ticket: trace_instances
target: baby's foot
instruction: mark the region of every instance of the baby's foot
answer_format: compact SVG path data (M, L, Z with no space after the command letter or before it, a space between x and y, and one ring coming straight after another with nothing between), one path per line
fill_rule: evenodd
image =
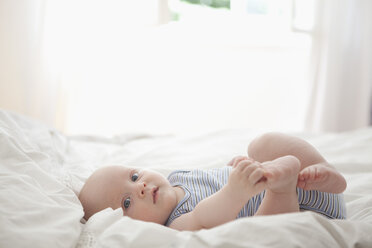
M328 165L324 164L317 164L305 168L299 173L297 186L306 190L318 190L323 192L334 193L342 193L346 188L346 181L344 177L337 171L332 167Z
M267 189L275 193L285 193L290 192L296 189L297 179L298 181L298 175L300 168L300 164L297 158L290 156L285 156L287 157L280 158L273 161L267 162L262 164L264 171L264 176L267 181Z

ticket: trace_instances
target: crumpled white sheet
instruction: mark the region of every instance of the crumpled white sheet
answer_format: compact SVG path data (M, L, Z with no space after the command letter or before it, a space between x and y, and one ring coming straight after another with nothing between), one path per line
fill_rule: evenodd
M372 197L361 199L367 207L363 216L355 216L347 221L341 220L330 220L318 214L311 212L307 212L268 216L263 216L240 219L209 230L203 230L195 232L181 232L156 224L134 220L127 217L122 217L122 210L105 209L88 221L80 239L78 247L141 247L256 247L369 247L372 243L372 237L370 232L372 227Z
M77 243L82 227L79 221L83 214L80 202L72 190L59 182L53 175L48 173L51 167L55 166L55 160L41 148L44 144L51 148L44 140L47 136L43 135L39 126L35 129L31 128L28 132L34 132L35 141L25 134L22 128L24 122L5 112L0 112L0 227L0 247L72 247Z
M145 134L130 134L113 137L79 136L67 137L52 129L41 124L8 112L0 111L0 247L21 247L25 246L42 247L147 247L151 246L182 247L357 247L372 247L372 159L372 128L337 134L310 135L296 134L306 139L319 149L328 161L334 164L347 177L348 185L345 195L349 219L345 220L330 220L311 212L240 219L212 229L195 232L180 232L163 226L122 217L121 210L106 209L93 216L85 225L80 223L83 212L77 196L86 178L98 167L110 164L119 164L156 169L166 175L172 170L182 168L207 168L224 166L234 155L246 154L247 145L258 133L253 130L227 130L204 134L177 136L168 135L156 136Z

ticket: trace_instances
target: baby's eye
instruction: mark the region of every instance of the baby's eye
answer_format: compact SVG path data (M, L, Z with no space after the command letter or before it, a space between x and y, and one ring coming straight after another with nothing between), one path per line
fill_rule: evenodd
M138 178L139 177L138 173L133 173L132 177L131 175L131 179L134 183Z
M128 209L130 206L130 201L131 203L130 197L129 197L125 199L123 203L123 207L126 209Z

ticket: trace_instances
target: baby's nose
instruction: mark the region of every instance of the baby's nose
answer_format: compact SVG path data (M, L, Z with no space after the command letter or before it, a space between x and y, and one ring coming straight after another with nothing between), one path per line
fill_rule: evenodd
M140 197L144 197L145 196L146 184L145 182L140 182L138 185L138 192Z

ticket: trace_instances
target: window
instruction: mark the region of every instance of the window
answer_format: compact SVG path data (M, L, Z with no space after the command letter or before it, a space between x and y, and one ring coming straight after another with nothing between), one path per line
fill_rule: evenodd
M131 8L121 1L102 1L72 6L64 2L47 2L50 9L45 28L48 61L58 70L55 75L71 95L67 104L65 129L67 133L87 132L109 134L124 132L140 132L159 133L208 131L232 128L257 128L297 131L302 131L308 90L306 79L308 58L311 43L310 32L299 32L307 29L298 25L295 33L291 24L302 25L306 19L293 14L293 0L229 0L229 7L217 7L214 1L201 1L197 3L190 3L183 0L155 1L150 7L147 0L131 2ZM69 17L67 27L65 15Z
M169 0L170 10L173 21L194 20L198 20L202 22L214 15L214 16L219 15L219 19L224 19L228 16L238 18L243 23L249 24L253 23L262 27L263 23L270 24L272 28L280 26L288 28L292 25L295 30L310 31L312 27L313 23L314 10L315 0Z

